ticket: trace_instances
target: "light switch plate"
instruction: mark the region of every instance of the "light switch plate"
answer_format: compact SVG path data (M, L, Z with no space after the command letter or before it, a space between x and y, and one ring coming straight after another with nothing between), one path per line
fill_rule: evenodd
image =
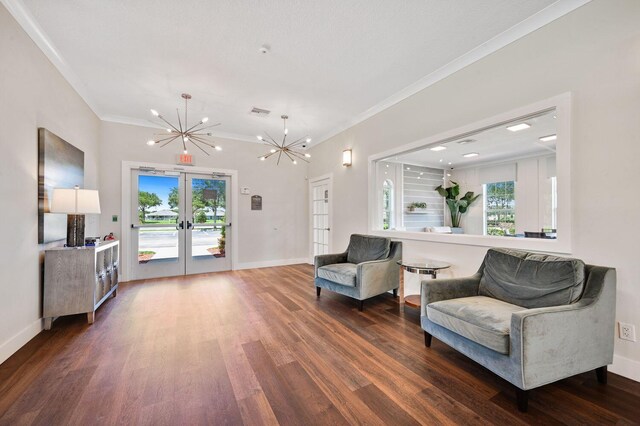
M249 195L250 193L250 188L248 187L241 187L241 194L245 195Z

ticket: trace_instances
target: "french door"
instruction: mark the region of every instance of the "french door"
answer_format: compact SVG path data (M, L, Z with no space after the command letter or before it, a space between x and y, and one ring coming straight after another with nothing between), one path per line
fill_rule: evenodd
M330 253L330 223L331 219L330 198L330 194L331 178L324 178L317 180L312 180L310 184L311 210L311 232L312 250L313 256Z
M230 224L230 178L226 176L216 176L181 172L132 170L132 216L131 237L132 269L133 279L151 278L221 271L231 269L230 250L231 242Z

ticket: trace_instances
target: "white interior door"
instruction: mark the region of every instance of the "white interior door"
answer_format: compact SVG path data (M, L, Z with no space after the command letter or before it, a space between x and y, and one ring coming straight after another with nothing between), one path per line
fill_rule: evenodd
M312 250L313 256L330 253L330 233L331 229L330 188L331 178L326 178L310 182L311 210L311 230Z
M158 171L132 170L131 204L132 208L131 245L132 279L141 279L231 270L231 252L230 213L230 177Z

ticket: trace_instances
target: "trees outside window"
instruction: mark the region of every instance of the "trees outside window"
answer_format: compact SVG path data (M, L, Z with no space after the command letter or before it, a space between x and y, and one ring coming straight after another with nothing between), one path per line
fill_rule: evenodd
M515 235L515 181L508 181L506 182L501 182L485 184L484 192L485 196L485 223L486 235L496 235L500 236L509 235Z
M393 204L394 206L393 182L388 179L383 182L383 210L382 215L383 229L385 230L393 228Z
M146 217L150 208L158 206L162 204L162 200L158 196L157 194L144 191L139 191L138 196L138 206L140 223L145 223Z

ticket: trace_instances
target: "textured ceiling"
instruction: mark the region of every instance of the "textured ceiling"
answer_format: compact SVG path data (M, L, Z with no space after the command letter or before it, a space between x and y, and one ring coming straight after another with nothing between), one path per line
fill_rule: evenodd
M346 0L296 1L193 0L189 1L159 0L116 1L112 0L23 0L22 4L72 71L101 119L149 124L149 108L154 108L169 117L182 102L179 94L186 92L192 95L190 114L210 117L210 121L223 123L215 130L222 135L252 138L266 130L278 134L281 130L280 115L288 112L291 137L309 134L316 142L400 91L556 2L552 0ZM267 119L248 115L253 106L273 111ZM271 52L263 55L258 50L263 44L270 45Z

